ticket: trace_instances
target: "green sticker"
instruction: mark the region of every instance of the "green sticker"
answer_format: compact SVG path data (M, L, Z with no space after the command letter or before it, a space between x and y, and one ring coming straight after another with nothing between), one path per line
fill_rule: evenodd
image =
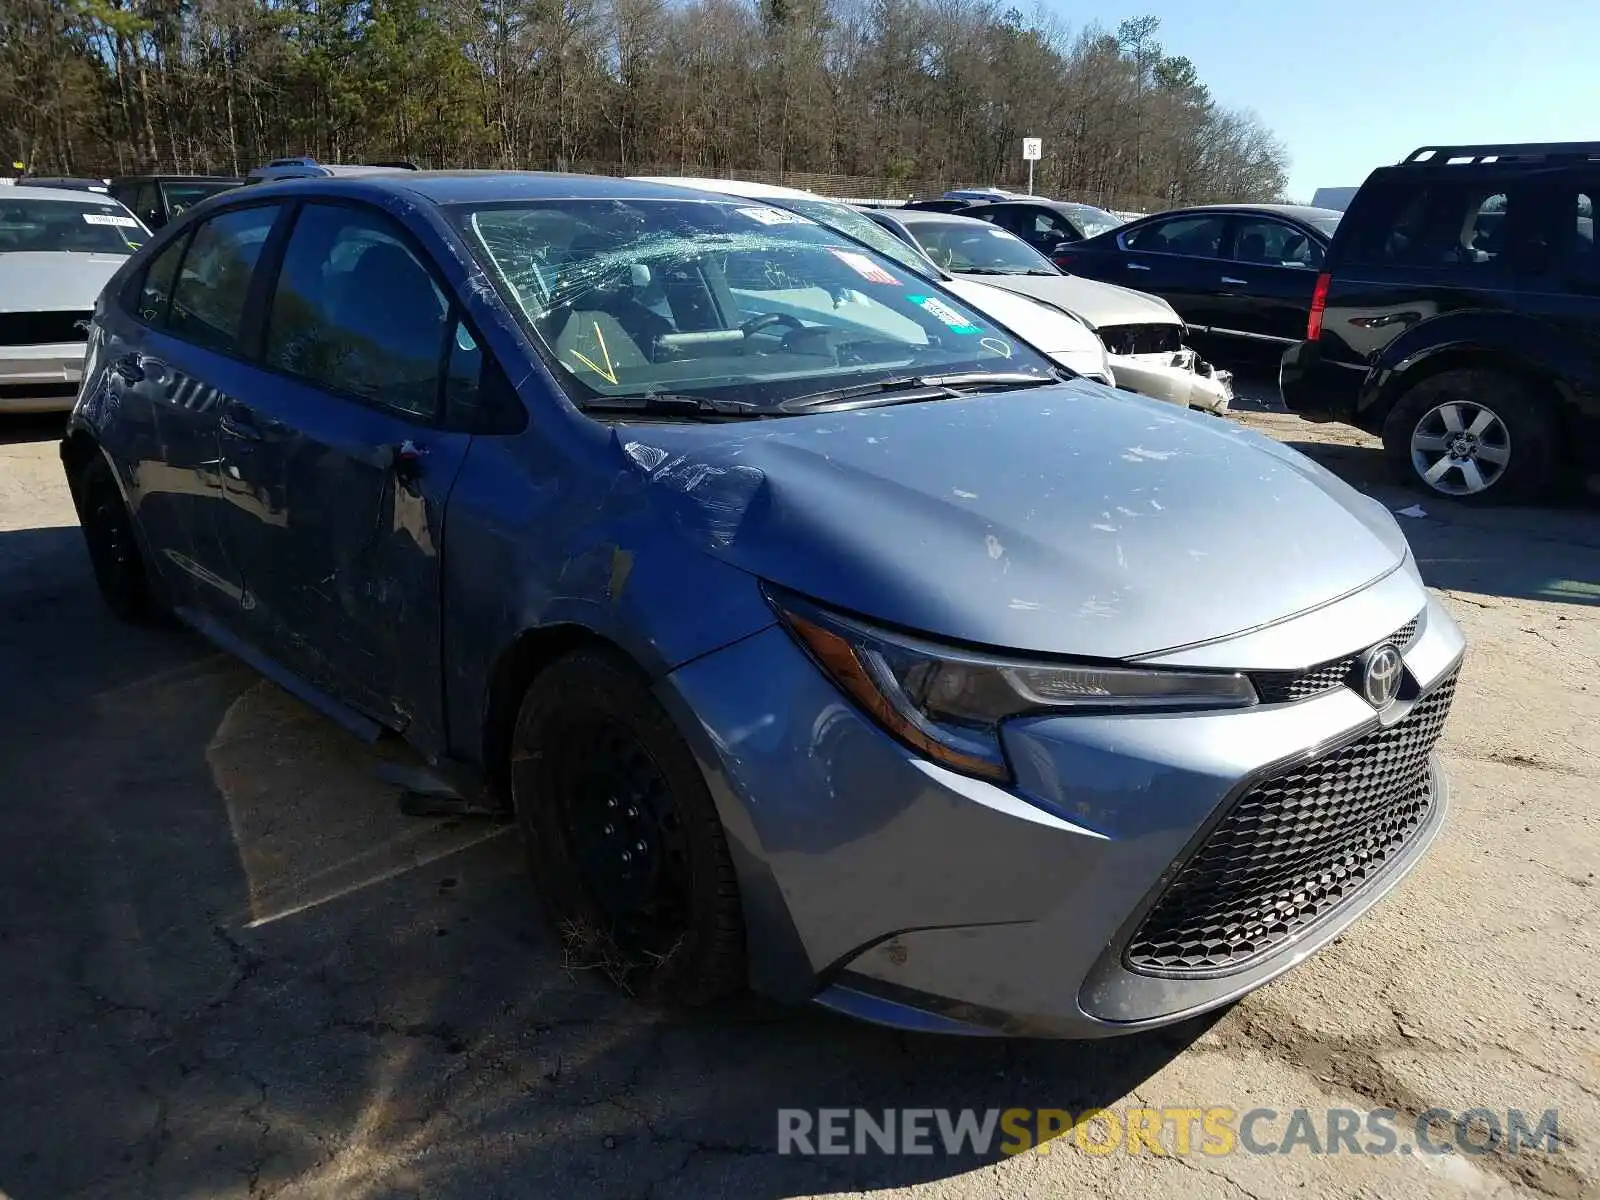
M968 335L983 332L979 327L968 322L965 317L936 297L917 295L908 295L908 299L941 322L954 333Z

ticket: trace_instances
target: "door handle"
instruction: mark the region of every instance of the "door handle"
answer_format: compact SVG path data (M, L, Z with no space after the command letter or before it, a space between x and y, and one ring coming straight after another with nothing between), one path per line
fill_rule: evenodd
M145 371L137 354L128 354L115 359L111 365L112 371L125 382L131 384L137 384L145 380Z
M1141 263L1129 261L1126 266L1129 270L1146 271L1152 269L1147 265Z
M240 441L260 441L263 437L248 408L237 403L229 403L219 420L218 427L221 433Z
M1220 281L1223 285L1240 286L1247 286L1247 280L1227 276L1223 276Z

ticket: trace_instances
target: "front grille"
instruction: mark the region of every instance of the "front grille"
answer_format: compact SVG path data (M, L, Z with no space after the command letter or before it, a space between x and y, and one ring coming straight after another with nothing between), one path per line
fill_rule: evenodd
M1250 675L1262 704L1291 703L1344 685L1352 678L1361 655L1357 653L1296 672L1255 672ZM1387 638L1373 645L1390 643L1403 650L1415 637L1421 618L1420 613Z
M1176 324L1129 324L1097 328L1097 331L1108 352L1117 355L1126 355L1160 353L1174 353L1182 349L1182 327Z
M52 382L29 384L0 384L0 402L14 400L72 399L76 397L81 387L77 382Z
M1252 786L1234 803L1150 909L1130 941L1124 956L1129 970L1164 975L1215 975L1237 970L1324 917L1355 894L1390 862L1424 823L1434 802L1428 759L1441 734L1455 689L1454 674L1417 702L1407 717L1313 761L1288 768Z
M79 311L48 311L0 313L0 345L35 345L87 341L87 324L92 314L89 310Z

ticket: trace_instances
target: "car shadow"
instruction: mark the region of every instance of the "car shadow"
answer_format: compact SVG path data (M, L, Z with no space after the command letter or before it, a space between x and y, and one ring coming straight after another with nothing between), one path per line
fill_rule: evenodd
M65 432L68 414L64 412L42 414L0 414L0 445L60 440Z
M1475 506L1396 484L1380 445L1291 440L1285 443L1312 458L1361 491L1383 502L1396 516L1413 549L1426 583L1448 591L1591 606L1600 605L1600 498L1568 492L1541 506Z
M377 766L393 750L363 744L187 632L118 624L98 602L76 528L0 532L0 560L20 569L0 576L0 684L6 733L0 768L0 899L9 987L0 991L1 1185L16 1195L215 1195L250 1189L282 1196L740 1196L750 1200L913 1184L960 1175L1002 1155L1001 1132L984 1151L904 1155L779 1156L778 1110L831 1108L1058 1109L1073 1113L1115 1104L1192 1042L1204 1025L1096 1043L944 1039L866 1027L824 1012L749 999L696 1013L664 1013L632 1001L571 956L544 927L514 832L494 821L407 817Z

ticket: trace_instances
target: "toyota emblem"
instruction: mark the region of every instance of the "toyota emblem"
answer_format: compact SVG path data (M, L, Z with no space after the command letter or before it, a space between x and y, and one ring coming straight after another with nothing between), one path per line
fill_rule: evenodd
M1400 653L1392 644L1384 644L1370 650L1364 657L1361 674L1361 688L1363 696L1375 709L1382 710L1394 701L1399 691L1403 673L1403 661Z

